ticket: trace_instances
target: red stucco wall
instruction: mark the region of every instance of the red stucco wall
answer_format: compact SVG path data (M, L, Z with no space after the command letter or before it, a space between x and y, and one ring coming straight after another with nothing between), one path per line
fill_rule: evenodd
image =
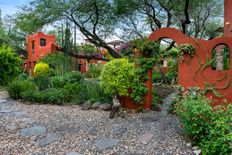
M55 44L56 40L56 36L54 35L48 35L44 34L41 32L37 32L37 33L33 35L29 35L28 38L28 52L27 67L29 71L33 71L35 64L39 59L45 55L46 55L56 50L56 46ZM46 46L40 46L40 40L41 38L46 40ZM34 41L34 53L32 53L32 41Z
M232 38L226 37L222 37L211 40L206 40L191 38L186 37L183 33L176 29L172 28L162 28L152 33L149 37L150 40L158 40L164 38L169 38L174 40L178 45L185 44L192 44L196 51L195 55L191 60L189 64L184 63L179 61L178 66L178 84L186 87L184 88L197 86L204 90L204 82L213 85L214 83L214 88L221 88L225 86L229 81L231 84L232 70L232 66L230 66L230 69L221 71L217 70L213 70L210 66L199 71L200 65L199 59L203 64L206 64L207 58L212 59L212 52L215 47L220 44L226 44L232 50ZM215 104L219 104L223 99L227 99L230 102L232 102L232 88L230 84L226 89L217 89L218 92L225 96L222 98L218 98L213 95L210 91L207 95L212 98ZM232 54L230 54L230 65L232 65ZM188 56L184 59L188 59L190 60ZM223 77L226 75L225 79Z

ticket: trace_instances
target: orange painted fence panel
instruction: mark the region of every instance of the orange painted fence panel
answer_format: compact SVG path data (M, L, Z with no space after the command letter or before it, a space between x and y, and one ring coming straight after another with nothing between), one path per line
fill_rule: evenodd
M208 97L212 98L214 105L220 104L225 99L230 102L232 102L232 88L230 84L232 75L232 66L227 70L213 70L211 66L204 66L207 62L212 60L213 49L217 46L222 44L227 46L232 50L232 38L226 37L222 37L211 40L205 40L193 38L186 37L182 32L174 28L163 28L153 32L149 37L149 40L157 40L165 38L169 38L175 41L178 46L185 44L192 44L196 52L193 58L186 56L185 59L188 59L189 63L182 62L178 61L178 84L186 88L189 87L199 87L203 90L211 86L214 90L223 95L221 98L217 97L210 91L206 92ZM230 65L232 65L232 54L230 54Z

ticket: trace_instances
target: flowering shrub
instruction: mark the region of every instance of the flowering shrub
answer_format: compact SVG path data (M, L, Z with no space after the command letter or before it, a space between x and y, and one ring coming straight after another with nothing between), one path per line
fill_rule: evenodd
M222 106L214 108L210 106L210 100L206 97L197 89L190 89L181 94L181 96L178 103L177 101L175 108L175 111L179 117L184 127L186 133L192 140L194 144L198 144L202 150L204 154L229 154L232 150L231 146L232 138L232 130L231 126L232 120L232 104L228 104L227 106Z

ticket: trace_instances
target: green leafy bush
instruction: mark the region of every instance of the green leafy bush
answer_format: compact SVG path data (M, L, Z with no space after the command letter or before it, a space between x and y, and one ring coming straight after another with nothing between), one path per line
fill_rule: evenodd
M44 95L41 91L37 90L34 90L30 89L26 91L21 93L22 97L23 100L26 101L39 103L43 103L45 101L44 99Z
M41 58L39 61L42 62L49 64L49 65L51 69L51 75L62 75L66 73L71 71L71 57L64 54L64 53L59 52L56 52L52 53Z
M85 73L85 77L90 78L99 78L100 75L102 70L102 67L94 65L93 64L90 68L90 70L89 70Z
M104 66L100 76L101 81L100 83L101 87L106 91L104 92L114 95L126 96L129 95L128 90L131 86L131 82L133 78L134 72L134 68L133 63L130 63L127 58L122 58L120 59L116 59L112 60L106 64Z
M14 99L22 99L22 93L28 90L36 90L36 87L34 83L29 80L22 79L20 78L16 78L15 80L10 83L9 84L7 88L8 92L10 97Z
M105 93L103 89L100 86L99 81L91 80L87 80L89 81L85 81L84 85L85 85L86 92L88 97L88 100L92 103L96 102L100 102L111 103L112 101L112 96L109 94Z
M192 95L188 95L183 97L179 104L177 104L176 108L176 112L180 119L188 136L191 138L194 144L198 144L201 148L204 154L229 154L232 150L231 146L232 138L232 131L231 127L232 117L231 119L232 111L232 106L231 104L226 107L222 106L214 109L210 106L210 102L205 96L201 95L197 95L193 97Z
M63 93L64 91L66 95L67 93L66 98L66 100L69 102L71 102L73 98L75 95L76 94L80 93L81 88L82 84L76 82L74 83L67 83L63 88ZM82 92L85 93L87 92Z
M13 51L11 47L5 45L1 45L3 46L0 46L0 85L5 85L14 78L22 71L21 68L22 60L18 57L16 55L15 51Z
M76 82L78 83L84 80L84 77L80 72L76 71L71 71L73 72L69 72L61 76L55 76L51 78L51 84L53 88L62 88L68 83L76 83Z
M22 93L22 96L23 100L33 102L49 104L48 103L63 105L66 101L66 93L61 89L50 88L43 91L35 90L29 90Z
M40 91L44 90L48 88L49 88L50 84L50 78L49 77L39 76L38 77L34 77L33 80L33 81L38 87Z

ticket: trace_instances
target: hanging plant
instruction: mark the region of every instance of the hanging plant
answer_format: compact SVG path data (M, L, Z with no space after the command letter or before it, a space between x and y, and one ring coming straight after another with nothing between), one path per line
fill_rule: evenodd
M138 52L139 52L140 56L148 58L154 57L158 57L160 55L159 50L159 43L156 41L151 41L147 39L149 38L143 37L145 38L141 38L133 40L130 44L135 48L137 48Z
M191 62L191 60L195 54L196 53L194 48L193 45L189 44L184 44L180 45L179 51L179 55L180 61L181 63L184 59L186 54L188 54L190 56L190 60ZM188 61L184 61L188 64L189 62Z

